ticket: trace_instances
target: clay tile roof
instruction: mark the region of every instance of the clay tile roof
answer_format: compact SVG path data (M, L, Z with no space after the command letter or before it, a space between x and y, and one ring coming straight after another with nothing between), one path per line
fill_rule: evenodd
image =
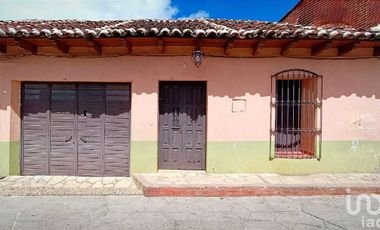
M33 20L11 21L0 21L0 37L61 37L83 37L87 38L110 37L153 37L157 36L162 37L197 37L220 38L236 38L240 39L253 38L259 38L263 39L270 38L292 38L296 39L300 38L311 39L349 39L372 40L380 40L380 31L362 30L358 30L345 26L325 26L321 27L305 26L283 23L257 21L239 20L201 19L193 20L120 20L98 21L60 20Z

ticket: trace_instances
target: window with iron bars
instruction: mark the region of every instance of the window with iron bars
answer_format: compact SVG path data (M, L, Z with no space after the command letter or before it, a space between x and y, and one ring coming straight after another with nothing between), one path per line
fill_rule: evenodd
M272 76L271 90L272 88L271 101L271 158L281 158L300 159L321 158L321 152L322 102L323 80L322 76L307 70L297 69L293 69L280 72Z

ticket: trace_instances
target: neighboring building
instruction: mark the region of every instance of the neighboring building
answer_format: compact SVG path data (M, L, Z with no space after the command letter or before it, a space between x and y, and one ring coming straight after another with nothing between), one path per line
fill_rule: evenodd
M368 29L377 26L380 22L380 0L301 0L280 22L286 22L294 24L319 26L334 25L347 26L359 29Z
M178 20L79 21L70 20L56 21L0 21L0 174L45 175L127 176L137 172L155 172L159 169L204 170L210 173L274 173L297 174L352 172L379 172L380 162L380 32L337 28L324 29L315 27L254 21L212 20Z

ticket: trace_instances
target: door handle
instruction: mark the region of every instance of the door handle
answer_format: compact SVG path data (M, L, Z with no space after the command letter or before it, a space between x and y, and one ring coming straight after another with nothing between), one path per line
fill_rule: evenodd
M66 137L65 142L67 142L71 141L73 137L71 135L70 137Z
M87 143L87 139L86 139L82 136L80 136L80 140L84 142L85 143Z

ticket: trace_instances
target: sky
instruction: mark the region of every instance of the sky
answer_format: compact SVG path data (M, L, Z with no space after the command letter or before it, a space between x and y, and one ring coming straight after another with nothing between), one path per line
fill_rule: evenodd
M123 19L174 19L209 18L237 19L252 20L278 21L300 0L0 0L0 20L40 19L61 19L100 20Z

